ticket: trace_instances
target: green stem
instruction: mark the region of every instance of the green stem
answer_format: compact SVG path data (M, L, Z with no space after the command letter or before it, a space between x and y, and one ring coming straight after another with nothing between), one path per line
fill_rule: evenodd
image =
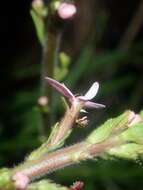
M42 134L44 137L46 133L47 135L48 129L48 127L52 125L53 121L52 114L53 116L53 111L54 95L52 90L50 86L48 86L44 79L47 76L53 78L54 78L54 73L55 65L57 61L57 48L59 41L59 34L57 33L48 33L48 37L46 41L45 45L43 48L42 66L41 73L41 96L47 96L48 98L48 104L49 108L48 112L44 112L42 113L43 121L43 125Z

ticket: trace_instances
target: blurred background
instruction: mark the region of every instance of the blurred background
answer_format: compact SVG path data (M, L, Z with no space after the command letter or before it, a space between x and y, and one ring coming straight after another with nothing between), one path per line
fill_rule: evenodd
M62 80L72 89L74 93L84 93L94 81L100 82L100 89L95 102L106 104L106 108L102 110L90 111L88 116L91 120L88 127L82 128L75 128L70 139L66 143L72 144L81 140L91 131L110 117L115 117L127 109L131 109L138 113L142 109L143 105L142 97L143 95L143 0L115 0L117 1L109 0L78 0L76 3L78 12L74 18L64 24L62 33L61 50L68 54L71 59L68 69L68 73ZM3 10L1 18L1 44L0 95L0 166L12 167L18 163L23 161L25 155L41 144L41 138L40 134L42 123L41 111L38 105L38 99L40 96L40 77L42 52L40 44L36 35L34 24L30 15L31 1L26 1L22 0L18 2L11 1L3 3ZM94 190L98 189L113 190L119 190L126 189L130 190L139 189L143 189L143 170L142 161L132 162L125 160L111 160L87 161L74 166L70 166L54 173L50 174L50 178L61 184L70 185L73 181L80 180L85 182L85 190ZM58 102L54 114L56 120L62 116L64 109ZM61 96L57 95L58 99Z

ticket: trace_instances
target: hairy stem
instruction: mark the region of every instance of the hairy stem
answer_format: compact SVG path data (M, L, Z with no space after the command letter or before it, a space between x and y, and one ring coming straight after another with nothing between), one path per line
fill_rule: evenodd
M67 165L76 163L82 160L88 159L96 155L105 151L106 150L119 144L119 142L115 140L107 140L107 141L93 145L94 144L90 144L85 141L69 147L60 150L47 155L36 160L27 162L17 167L12 170L13 174L14 174L17 172L21 172L25 174L29 177L30 180L32 180L38 177L50 172L54 170L56 170Z
M77 102L76 104L72 104L71 108L68 107L66 112L62 120L53 127L52 132L47 141L39 148L31 153L27 159L28 160L34 160L40 157L46 153L60 147L63 143L65 140L69 135L71 131L71 129L75 120L76 120L79 115L80 111L84 105L84 102Z
M67 110L64 117L61 121L59 125L59 128L57 132L52 138L51 142L51 146L57 144L66 136L67 136L68 131L70 130L75 120L78 116L84 104L83 102L79 102L81 103L77 103L76 105L73 104L70 109Z

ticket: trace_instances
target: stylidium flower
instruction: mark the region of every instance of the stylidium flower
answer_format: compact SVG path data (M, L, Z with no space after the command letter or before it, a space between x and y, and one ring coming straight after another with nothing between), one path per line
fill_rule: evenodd
M76 6L74 4L68 3L61 3L58 8L58 14L60 18L65 19L69 19L73 17L77 10L76 11Z
M97 82L93 83L89 90L87 92L84 96L79 96L75 97L75 96L64 84L57 81L51 78L47 77L45 78L49 85L50 85L54 88L59 92L68 98L71 103L71 104L75 104L79 102L84 102L84 106L87 108L103 108L106 106L102 104L95 103L91 101L90 100L94 98L96 95L98 91L99 87L99 83Z

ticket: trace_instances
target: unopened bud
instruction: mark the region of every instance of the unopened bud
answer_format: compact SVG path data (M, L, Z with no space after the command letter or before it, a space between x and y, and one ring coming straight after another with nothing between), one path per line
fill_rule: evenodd
M26 188L30 181L27 175L21 172L17 172L13 177L13 179L15 182L17 189L20 189L21 190Z
M130 123L129 122L128 127L133 127L131 126L138 124L141 120L142 122L142 119L139 114L134 114L134 116Z
M42 106L44 106L48 104L48 98L46 96L42 96L38 99L38 103Z
M39 8L43 6L43 4L42 0L33 0L32 5L34 6L32 7Z
M68 19L72 18L75 14L77 10L75 5L70 3L61 3L58 8L58 14L60 18L64 19Z

